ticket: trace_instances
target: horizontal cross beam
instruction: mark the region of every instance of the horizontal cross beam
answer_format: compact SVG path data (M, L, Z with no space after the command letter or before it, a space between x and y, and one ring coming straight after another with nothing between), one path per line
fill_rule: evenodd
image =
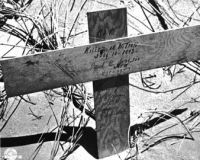
M141 71L152 69L184 62L196 60L200 59L200 25L195 26L161 32L142 35L134 37L123 38L101 42L73 48L63 49L17 58L0 61L2 66L6 90L8 97L26 94L39 91L56 88L61 86L74 84L117 76L131 73Z

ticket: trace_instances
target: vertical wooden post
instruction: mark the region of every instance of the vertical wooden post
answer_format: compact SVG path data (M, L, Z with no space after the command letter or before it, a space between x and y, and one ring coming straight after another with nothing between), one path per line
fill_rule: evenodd
M94 81L93 83L94 93L94 101L96 116L97 143L98 149L98 157L100 158L107 157L125 150L128 146L128 130L130 122L129 91L129 76L125 75L107 79ZM92 12L88 13L89 39L90 43L111 39L123 37L127 36L127 17L126 8L121 9L107 10L106 11Z

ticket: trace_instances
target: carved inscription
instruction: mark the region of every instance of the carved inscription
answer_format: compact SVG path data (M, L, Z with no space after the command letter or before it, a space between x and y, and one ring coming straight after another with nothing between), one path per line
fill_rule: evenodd
M84 54L90 54L94 55L95 60L96 59L100 59L101 58L105 59L105 60L113 57L114 56L120 55L122 56L133 55L135 52L135 48L137 47L137 43L127 42L118 42L120 43L116 45L116 44L113 45L108 48L105 47L91 46L86 47L85 52L84 50Z
M97 126L100 127L97 129L102 129L106 127L109 123L113 121L117 124L118 119L116 119L120 116L118 115L122 115L127 116L127 108L125 107L120 107L115 109L114 110L112 105L114 104L119 105L119 104L123 105L127 105L126 103L128 102L123 102L122 100L126 99L125 95L120 93L121 91L117 88L115 88L115 92L116 94L114 96L111 94L109 92L101 95L102 96L101 99L102 100L101 104L103 107L98 111L97 109L98 114L97 119L101 121L101 125ZM104 103L105 101L105 105ZM122 104L123 103L125 104Z
M85 48L84 54L89 54L94 57L94 62L91 63L91 65L94 70L106 68L106 71L101 71L101 74L105 76L107 75L114 74L119 74L125 72L123 71L127 71L127 72L131 69L130 64L131 64L140 60L140 59L137 55L133 55L136 53L137 45L138 47L137 43L134 43L130 41L128 42L120 42L117 44L112 45L108 48L104 47L105 46L100 47L94 46L89 46ZM119 56L118 60L113 60L115 56ZM108 69L109 67L110 69L110 70Z

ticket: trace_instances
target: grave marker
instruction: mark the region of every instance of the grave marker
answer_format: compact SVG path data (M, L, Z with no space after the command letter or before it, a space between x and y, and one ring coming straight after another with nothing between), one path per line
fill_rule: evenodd
M9 98L10 97L60 87L67 85L75 84L90 81L94 81L94 93L97 117L97 135L99 140L103 136L102 141L98 140L99 154L100 158L108 155L113 154L113 150L107 145L113 143L120 152L127 145L124 140L127 136L123 130L125 128L126 131L129 120L129 114L127 119L123 114L127 114L129 110L127 106L129 106L128 101L128 78L127 74L176 64L200 59L200 25L195 26L172 30L125 38L120 38L78 47L53 51L12 59L4 60L0 61L2 67L6 91ZM112 25L108 26L107 30L109 34L102 38L101 35L103 30L99 27L101 23L103 26L108 23L102 19L98 22L97 27L99 31L94 30L94 37L98 38L95 40L90 40L90 42L96 42L100 35L101 40L114 38L126 35L126 32L122 32L118 35L114 34L118 27L112 29ZM118 103L118 101L123 108L118 107L117 109L113 110L114 104ZM115 11L109 11L110 23L113 16ZM104 132L99 131L104 127L104 125L109 129ZM120 9L118 14L123 16L123 9ZM117 127L114 129L112 124L116 124ZM115 114L119 116L113 118L111 117ZM100 18L102 12L97 14ZM112 121L111 127L108 122ZM121 139L117 138L113 139L115 137L122 137ZM124 28L123 23L121 28ZM105 80L101 79L112 78ZM107 103L112 101L112 104ZM107 106L110 108L103 108ZM88 15L90 18L90 13Z

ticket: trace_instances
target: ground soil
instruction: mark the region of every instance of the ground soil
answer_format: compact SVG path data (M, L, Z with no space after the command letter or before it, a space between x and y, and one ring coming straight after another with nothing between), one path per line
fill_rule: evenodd
M173 100L182 90L172 92L156 94L145 91L134 87L130 85L130 105L131 125L141 123L146 119L148 115L151 115L152 111L169 111L178 108L187 108L188 110L179 116L180 120L189 116L192 112L200 110L198 102L192 100L199 96L200 83L191 87L177 98ZM1 137L24 136L22 135L34 134L44 132L56 126L56 122L52 114L52 112L42 92L38 93L30 94L31 100L37 105L33 105L26 102L22 101L20 105L4 129L1 133ZM194 141L185 139L175 140L175 139L163 142L138 155L138 160L200 160L200 132L193 133ZM155 74L156 76L152 81L161 86L157 91L164 91L190 84L194 77L194 73L188 70L176 76L171 80L170 76L165 73L161 68L143 72L144 75ZM99 10L109 8L116 8L112 6L123 7L124 5L119 2L113 1L108 2L112 5L103 5L103 1L98 2L94 0L94 3L90 3L90 5L86 6L83 11L79 21L81 26L76 29L80 31L87 30L87 25L86 12L89 11ZM160 130L177 122L177 119L173 118L173 119L165 122L151 129L147 130L143 136L142 135L138 141L138 145L140 148L146 138L160 131ZM18 159L26 160L30 158L35 148L37 148L38 144L30 145L18 147L13 147L17 152L19 156ZM85 151L84 148L81 147L68 157L69 160L94 160L94 158ZM53 142L49 142L44 144L42 148L39 152L35 160L48 159L49 158L53 144ZM59 119L62 109L63 103L62 99L56 99L52 107L58 119ZM74 38L74 46L88 43L88 34L87 32ZM130 74L130 83L143 88L140 77L140 73ZM183 126L179 125L168 130L161 136L168 135L186 131ZM182 0L177 7L184 15L188 10L188 2ZM118 159L124 159L130 150L128 150L120 154L105 158L105 160ZM35 1L32 6L31 13L34 13L39 5L38 1ZM38 115L43 116L39 119L35 119L35 117L30 114L30 109ZM86 84L88 91L92 93L92 82ZM135 31L129 26L129 35L135 35ZM89 124L89 125L95 128L95 123L92 119ZM1 156L3 156L5 151L8 148L1 148ZM192 122L196 124L200 121L200 117L198 117ZM62 152L60 149L56 158L58 160ZM6 40L2 33L0 41ZM75 8L79 9L79 5L77 2ZM144 33L149 33L148 30L143 29ZM135 11L138 14L139 9L137 7ZM11 106L8 116L13 109ZM71 22L75 18L71 15ZM10 103L14 100L13 99L9 99ZM133 149L132 154L136 153ZM132 4L126 3L127 6ZM199 128L197 125L197 132Z

